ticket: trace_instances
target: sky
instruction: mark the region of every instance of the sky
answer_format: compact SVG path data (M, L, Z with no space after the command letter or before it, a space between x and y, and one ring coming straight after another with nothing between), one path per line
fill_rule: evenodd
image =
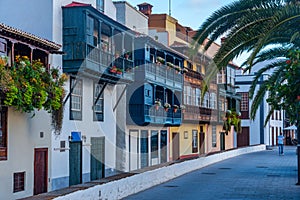
M228 5L236 0L171 0L171 16L176 19L181 25L190 27L196 31L201 25L213 12L217 10L223 6ZM137 5L145 2L149 3L153 6L152 11L153 14L160 14L164 13L169 14L169 0L127 0L127 2L133 6L138 8ZM247 56L247 54L245 53L239 57L234 59L233 62L238 65L242 64ZM218 40L217 43L221 43Z
M179 23L184 26L188 26L194 29L198 29L203 22L215 11L221 7L229 4L235 1L233 0L171 0L171 16L178 20ZM169 0L127 0L132 6L137 7L137 5L145 2L149 3L153 6L152 13L157 14L165 13L169 15Z

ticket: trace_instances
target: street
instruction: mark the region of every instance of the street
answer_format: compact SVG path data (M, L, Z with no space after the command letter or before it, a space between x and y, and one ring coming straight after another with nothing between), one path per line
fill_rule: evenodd
M300 200L300 186L296 186L297 180L297 162L296 147L292 146L284 146L284 156L279 156L277 146L271 150L267 150L259 152L247 154L232 158L203 168L182 176L160 185L147 190L125 198L126 200L169 199L242 199L261 199L279 200L291 199Z

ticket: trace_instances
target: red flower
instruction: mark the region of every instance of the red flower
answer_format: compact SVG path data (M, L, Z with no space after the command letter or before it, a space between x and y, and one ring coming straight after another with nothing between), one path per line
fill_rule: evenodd
M287 60L286 63L286 64L290 64L291 62L291 60Z

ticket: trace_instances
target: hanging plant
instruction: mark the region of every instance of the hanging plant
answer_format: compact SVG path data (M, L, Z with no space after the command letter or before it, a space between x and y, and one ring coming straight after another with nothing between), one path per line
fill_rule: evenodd
M52 114L52 123L55 133L59 133L62 126L62 121L63 109L62 102L64 95L64 91L63 86L68 77L65 74L59 75L59 69L54 68L49 71L46 71L44 65L38 60L30 62L27 56L16 56L14 65L9 67L2 57L0 59L0 87L3 94L4 105L14 107L17 111L29 113L34 112L36 108L38 110L43 109Z
M226 133L230 132L231 128L231 126L234 126L234 130L238 133L241 133L242 129L241 124L241 120L240 118L241 114L234 111L229 110L226 112L226 116L224 117L223 130L225 130Z

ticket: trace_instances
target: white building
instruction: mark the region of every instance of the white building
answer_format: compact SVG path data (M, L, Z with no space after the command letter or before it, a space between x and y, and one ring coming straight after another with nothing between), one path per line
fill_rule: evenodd
M260 105L256 113L256 116L254 120L250 120L250 112L253 100L249 98L249 92L252 81L255 76L255 71L261 67L255 66L252 72L253 74L244 74L236 75L236 85L238 86L237 91L241 94L242 98L241 103L242 125L243 135L239 136L245 141L248 141L248 145L264 144L272 146L277 145L277 137L283 130L283 111L275 111L271 117L270 121L265 125L265 120L269 112L269 106L266 100L268 94L265 94L264 100ZM270 74L266 73L259 79L256 91L259 87L259 85L268 79L269 75Z
M15 165L14 171L25 171L29 175L34 173L32 159L27 159L27 154L33 156L33 148L43 146L48 148L46 169L47 175L45 182L47 188L44 192L53 190L115 174L116 170L116 144L117 114L121 116L124 109L124 99L120 100L125 83L116 79L105 84L104 76L98 77L82 76L69 71L69 79L65 87L66 93L63 125L62 132L58 134L51 133L50 123L47 117L36 118L30 124L16 116L10 119L17 123L16 129L21 128L21 124L26 125L26 130L36 134L31 136L21 136L15 135L7 137L9 141L13 139L20 142L12 146L16 155L24 150L17 151L17 147L22 147L22 141L30 141L32 151L27 151L26 155L10 156L9 159L15 159L23 164ZM134 35L126 34L122 40L122 33L114 38L110 37L118 31L122 32L126 28L115 21L116 17L116 9L111 0L82 0L78 3L70 0L20 0L8 0L0 2L0 17L2 22L60 44L66 43L63 39L74 33L74 29L63 28L63 7L85 7L87 20L76 21L89 28L90 25L95 27L98 21L101 26L99 35L85 35L87 42L86 46L99 51L100 47L106 47L111 59L117 52L117 40L122 41L122 49L132 49ZM0 167L5 167L1 171L10 173L1 173L1 180L0 199L8 199L25 197L33 194L34 181L26 175L25 190L17 193L12 193L11 185L13 176L12 172L6 169L11 167L4 162L0 161ZM49 66L63 66L62 56L53 55L49 57ZM37 145L36 140L40 140L41 131L45 145ZM123 72L123 79L130 79L133 74ZM64 60L68 61L70 54L67 50ZM9 183L2 181L4 176L10 179ZM79 70L91 68L91 65L79 69ZM88 24L94 20L95 24ZM104 29L109 31L105 33Z
M116 8L116 20L129 28L140 33L144 34L148 34L148 17L141 12L137 10L138 9L134 7L126 1L115 1L113 2Z
M12 107L8 107L4 106L2 89L1 87L0 126L0 199L17 199L34 194L38 194L48 190L48 177L51 177L51 172L48 164L52 161L51 154L51 140L52 136L51 117L45 110L35 110L34 113L22 113L16 110ZM46 68L48 65L49 52L57 51L62 47L57 44L6 25L0 23L0 56L8 56L8 65L15 63L14 55L21 54L30 58L30 61L40 59Z

